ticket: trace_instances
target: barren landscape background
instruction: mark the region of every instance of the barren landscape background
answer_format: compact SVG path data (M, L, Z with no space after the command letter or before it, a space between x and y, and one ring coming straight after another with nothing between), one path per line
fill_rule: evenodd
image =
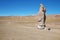
M37 20L37 16L0 16L0 40L60 40L60 15L48 15L46 21L46 25L48 28L52 28L51 29L50 31L46 30L41 30L37 29L37 23L38 25Z

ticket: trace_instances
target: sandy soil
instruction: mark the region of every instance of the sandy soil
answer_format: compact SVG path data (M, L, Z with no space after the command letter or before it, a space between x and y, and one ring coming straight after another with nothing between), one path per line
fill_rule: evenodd
M16 23L7 22L5 23L0 23L0 40L60 40L60 25L58 24L54 24L50 23L52 24L47 24L47 27L50 27L52 29L50 31L46 30L41 30L37 29L36 25L37 27L37 24L35 23L31 23L27 22L27 23L25 22L21 23L23 22L19 23L14 22Z

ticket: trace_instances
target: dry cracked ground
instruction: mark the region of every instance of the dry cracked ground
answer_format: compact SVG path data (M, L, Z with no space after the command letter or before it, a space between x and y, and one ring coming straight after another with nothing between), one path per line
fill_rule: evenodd
M21 20L20 22L19 21L16 21L17 18L15 17L15 19L13 18L10 20L11 17L9 18L7 17L5 18L5 17L0 17L0 40L60 40L60 21L59 22L54 19L57 22L52 22L48 18L49 22L46 23L46 26L51 28L51 29L49 32L48 30L39 30L39 29L37 29L37 22L21 22L24 21L29 18L25 18L24 20ZM29 21L31 20L31 21L34 21L32 20L33 18L32 19L30 18L30 20ZM8 19L7 19L8 18ZM19 19L19 18L18 18ZM13 19L14 19L14 20ZM35 20L35 19L34 20ZM53 20L53 19L52 19ZM12 21L11 21L12 20Z

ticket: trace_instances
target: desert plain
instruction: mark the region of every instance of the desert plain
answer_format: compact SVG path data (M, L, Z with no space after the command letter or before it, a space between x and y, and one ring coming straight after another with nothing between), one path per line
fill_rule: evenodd
M48 15L46 19L46 26L47 28L51 28L51 30L43 30L37 29L37 24L38 26L37 20L37 16L0 16L0 40L60 40L60 15Z

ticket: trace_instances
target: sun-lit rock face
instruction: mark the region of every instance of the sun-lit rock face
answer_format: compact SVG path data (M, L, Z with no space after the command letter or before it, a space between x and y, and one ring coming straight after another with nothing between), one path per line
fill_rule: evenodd
M44 4L40 4L40 8L38 14L38 24L39 28L45 29L43 28L47 27L45 25L46 16L45 13L46 11L43 5Z
M43 5L44 4L40 4L40 7L38 12L38 16L39 16L43 15L46 11L46 10Z

